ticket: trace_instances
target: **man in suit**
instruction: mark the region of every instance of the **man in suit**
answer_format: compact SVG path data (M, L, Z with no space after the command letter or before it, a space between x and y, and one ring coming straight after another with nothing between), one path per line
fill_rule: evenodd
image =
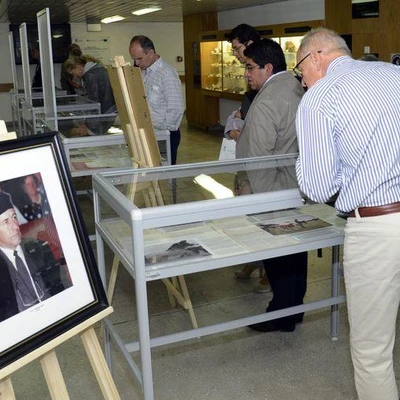
M291 153L296 153L298 149L295 125L295 120L297 108L304 92L302 87L292 74L286 71L286 63L284 54L279 44L269 38L254 42L243 51L246 58L245 75L252 89L259 90L250 107L245 119L243 127L237 140L236 157L242 158ZM306 290L307 272L307 252L265 260L264 267L273 292L273 297L268 306L267 312L277 310L302 304ZM250 171L244 178L248 182L240 185L252 192L264 192L297 187L295 173L294 168L282 168L272 171ZM303 313L256 324L249 326L255 330L265 332L276 331L293 332L296 324L302 321Z
M16 213L9 196L1 191L0 196L0 322L43 301L65 289L60 276L60 265L55 260L47 243L32 240L28 241L23 241Z
M261 39L260 35L255 28L247 24L240 24L233 29L229 35L228 39L232 44L232 52L240 63L244 64L246 60L244 53L245 49L254 42ZM258 91L252 89L247 91L244 95L240 108L232 113L228 118L225 128L224 134L226 138L236 140L240 132L243 122L251 103Z
M42 83L42 77L40 59L40 53L39 44L35 43L32 48L31 52L31 56L36 62L37 63L34 76L32 80L32 88L42 88L43 84Z

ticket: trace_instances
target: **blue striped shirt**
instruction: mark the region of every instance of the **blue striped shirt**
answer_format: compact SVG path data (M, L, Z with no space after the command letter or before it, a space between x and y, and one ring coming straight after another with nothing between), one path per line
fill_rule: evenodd
M328 68L326 76L308 90L300 103L296 118L296 125L300 154L295 167L300 188L308 197L317 202L325 202L338 193L335 207L338 211L348 212L362 206L377 206L400 201L400 67L387 63L357 61L346 55L332 61Z

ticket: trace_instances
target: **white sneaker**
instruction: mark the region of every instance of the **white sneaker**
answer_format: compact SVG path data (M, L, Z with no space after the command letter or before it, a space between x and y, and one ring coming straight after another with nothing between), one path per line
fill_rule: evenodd
M270 290L272 290L267 277L264 275L262 279L253 286L254 291L258 293L267 293L272 291Z

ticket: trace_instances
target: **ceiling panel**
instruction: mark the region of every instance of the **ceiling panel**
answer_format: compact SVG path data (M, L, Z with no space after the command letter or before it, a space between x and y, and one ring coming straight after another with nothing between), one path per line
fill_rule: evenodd
M23 22L30 23L36 23L36 13L45 8L50 8L51 23L78 22L85 22L88 20L97 20L115 15L120 15L126 18L124 22L181 22L184 15L196 14L202 12L223 11L278 2L287 0L177 0L159 0L153 1L133 0L0 0L0 22L7 23L19 24ZM142 16L135 16L130 13L137 9L152 5L161 6L163 10Z

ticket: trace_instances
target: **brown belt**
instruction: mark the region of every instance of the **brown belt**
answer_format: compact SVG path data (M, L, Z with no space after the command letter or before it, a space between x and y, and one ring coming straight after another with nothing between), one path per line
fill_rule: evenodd
M358 210L360 216L363 217L369 217L378 216L400 212L400 202L395 202L397 203L393 203L385 205L380 206L368 207L359 207ZM355 211L351 211L348 215L350 217L355 217Z

